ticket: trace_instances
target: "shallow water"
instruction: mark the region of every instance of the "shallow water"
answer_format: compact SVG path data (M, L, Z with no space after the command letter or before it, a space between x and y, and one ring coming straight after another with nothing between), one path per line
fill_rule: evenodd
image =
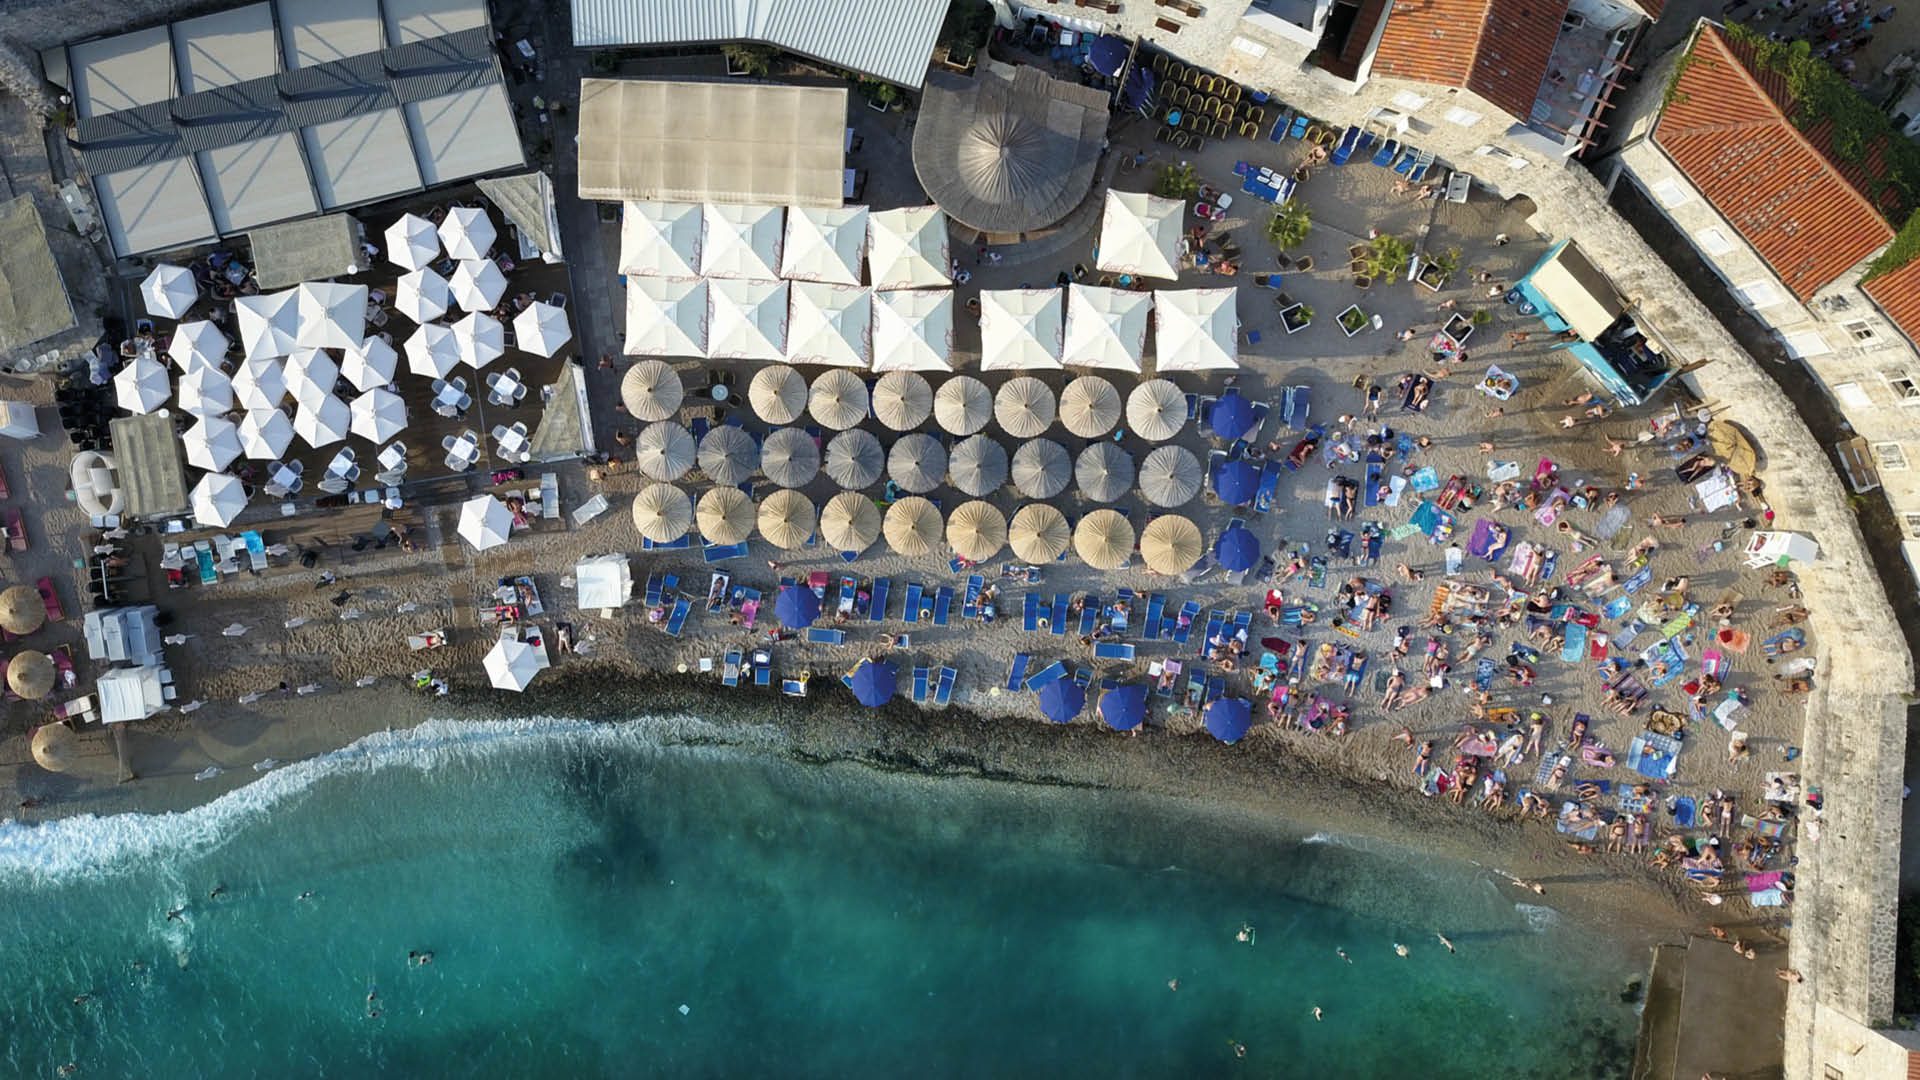
M1564 924L1550 908L1513 904L1476 868L1229 818L1192 804L1110 793L924 778L797 765L746 750L660 746L661 723L601 726L545 722L507 725L430 725L276 773L195 812L0 827L0 965L11 1016L0 1039L5 1074L40 1077L71 1061L83 1076L604 1076L1191 1075L1234 1067L1280 1076L1624 1076L1637 1016L1618 994L1643 961ZM409 950L432 950L431 965L410 965Z

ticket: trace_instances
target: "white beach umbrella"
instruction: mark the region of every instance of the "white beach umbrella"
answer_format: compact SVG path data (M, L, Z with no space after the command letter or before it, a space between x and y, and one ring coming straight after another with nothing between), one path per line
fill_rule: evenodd
M1185 202L1140 192L1125 192L1109 189L1104 207L1099 242L1097 269L1145 277L1176 279Z
M215 415L231 411L234 406L233 390L230 379L220 369L200 364L182 376L178 385L178 403L183 411L199 416Z
M812 502L799 490L783 489L775 492L762 501L757 514L757 525L762 537L778 549L793 550L801 548L814 533L817 523L817 512Z
M461 261L456 267L448 283L450 295L461 308L470 312L489 311L498 306L507 288L506 279L496 263L489 259Z
M222 363L231 344L229 338L212 322L204 319L179 323L171 337L167 351L173 363L184 372L197 364L217 366Z
M172 390L166 368L153 358L140 356L125 365L114 377L116 400L118 406L136 415L146 414L163 406L171 395Z
M742 428L723 423L714 427L700 440L697 455L698 464L702 472L715 483L725 485L737 484L752 475L759 463L760 449L753 437Z
M365 339L360 346L343 350L339 371L357 390L366 391L393 383L399 358L392 345L377 334Z
M284 455L294 436L292 422L284 411L278 408L250 409L243 417L238 426L239 437L244 455L249 459L270 461L279 459Z
M289 289L274 293L239 297L234 300L236 330L244 354L248 359L285 357L297 347L298 307L296 291Z
M693 514L703 539L707 544L736 544L748 540L757 525L757 510L751 498L737 487L714 487L703 494ZM637 495L635 506L638 517L641 498ZM670 485L655 485L676 492ZM677 538L676 534L665 539L669 540ZM659 543L660 537L652 537Z
M459 363L460 355L451 330L438 324L427 324L419 327L405 342L403 348L408 360L408 368L412 373L432 378L444 378Z
M1105 508L1092 511L1085 516L1074 529L1073 538L1075 550L1086 563L1098 570L1115 570L1121 568L1128 560L1135 546L1135 531L1125 516L1114 510Z
M385 231L388 260L405 270L413 271L425 268L438 258L440 253L439 237L435 226L426 219L407 212Z
M474 310L453 325L455 346L462 362L476 370L481 369L504 354L504 329L499 320L490 314Z
M199 297L199 289L190 272L180 266L162 263L156 266L143 281L140 289L147 314L161 318L178 319L185 315Z
M465 501L461 506L457 530L459 536L480 552L507 543L512 523L512 514L506 505L492 495L479 495Z
M1016 449L1011 462L1011 479L1017 490L1028 499L1043 500L1051 499L1066 489L1073 476L1073 463L1066 449L1056 442L1046 439L1028 439Z
M1130 454L1111 441L1101 441L1092 444L1082 451L1075 465L1076 482L1083 496L1096 503L1110 504L1122 497L1134 483L1135 468Z
M492 687L522 693L541 669L541 658L536 646L504 634L486 655L483 663Z
M1163 507L1183 506L1198 494L1205 480L1200 461L1192 452L1179 445L1160 446L1147 455L1140 467L1137 481L1142 494L1148 501Z
M883 533L894 552L907 557L916 558L930 554L945 532L941 510L923 497L911 496L896 500L888 509L883 520Z
M1198 526L1186 517L1171 514L1154 517L1140 533L1139 544L1143 560L1149 569L1156 573L1170 575L1183 573L1198 562L1204 551L1204 541Z
M502 636L484 658L483 664L492 687L517 692L524 691L542 667L538 646L525 642L509 634Z
M699 277L703 210L698 203L646 202L626 201L622 208L618 273L623 275L691 279Z
M339 376L338 366L328 354L318 349L299 349L286 359L284 374L287 391L302 405L333 393Z
M823 426L838 431L857 426L869 413L869 394L863 381L848 369L833 369L816 378L810 390L809 413Z
M894 443L889 452L888 465L889 476L897 487L912 493L918 494L931 491L945 479L948 465L946 450L939 440L925 433L913 433L905 436Z
M438 230L441 245L449 256L457 260L480 260L485 258L497 239L496 229L484 210L472 207L454 207L449 209Z
M913 289L945 286L951 283L951 257L946 214L934 205L873 212L868 217L868 251L869 281L876 289Z
M1016 556L1025 562L1043 564L1057 560L1071 545L1072 534L1065 517L1057 508L1045 503L1033 503L1022 507L1011 520L1008 531L1008 543Z
M293 423L296 435L316 449L344 440L350 428L351 418L348 406L338 398L328 394L299 404Z
M970 376L961 375L949 379L940 386L934 395L933 410L935 418L944 430L960 436L972 435L982 430L993 417L994 401L992 392L979 380Z
M621 386L621 401L630 415L638 420L651 422L669 419L679 408L686 394L680 376L669 364L657 359L646 359L633 364L623 376Z
M275 409L288 394L284 362L279 359L242 360L231 380L234 398L240 407L251 410Z
M857 553L863 551L879 537L882 529L882 515L871 498L857 491L842 491L829 500L821 510L818 522L822 538L836 551Z
M350 405L350 428L352 433L373 443L383 443L404 431L407 425L407 409L400 395L386 388L377 388L355 398Z
M513 318L517 346L520 350L544 357L551 357L572 338L572 330L565 309L537 300Z
M334 282L306 282L297 287L298 318L297 345L310 348L344 348L356 345L365 338L368 289L365 285L350 285Z
M674 485L662 482L650 484L637 493L631 507L631 514L636 530L646 539L658 543L669 543L686 534L694 520L693 507L686 493ZM706 539L715 543L733 543L745 538L744 534L733 540L722 540L711 534L706 534ZM720 491L730 491L744 499L745 495L736 488L710 490L709 497ZM750 524L752 517L750 508L745 516ZM702 505L708 500L703 496Z
M1059 399L1059 412L1062 423L1072 434L1085 438L1098 438L1112 430L1119 420L1123 410L1122 401L1116 388L1105 378L1089 375L1076 378L1066 386Z
M225 528L245 509L247 499L244 486L239 479L223 473L209 472L201 477L192 490L190 500L194 519L199 524L214 528Z
M946 537L949 545L960 558L977 563L993 557L1006 544L1008 523L1004 514L989 503L977 500L962 504L953 511L947 520Z
M418 324L428 323L445 315L451 303L451 295L448 281L433 269L422 268L401 276L396 285L394 304L395 310L408 319Z
M190 427L182 437L182 444L188 464L214 473L226 469L242 452L236 425L221 416L204 416Z
M1007 452L999 443L985 435L975 435L960 441L949 454L948 469L950 483L957 489L971 496L982 497L1007 483L1009 465Z

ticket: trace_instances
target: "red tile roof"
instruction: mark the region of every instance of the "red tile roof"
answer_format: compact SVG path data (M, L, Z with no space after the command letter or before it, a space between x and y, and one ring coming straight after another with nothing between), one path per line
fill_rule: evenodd
M1803 131L1788 118L1794 103L1782 74L1755 66L1750 48L1703 24L1653 137L1714 207L1729 220L1799 298L1804 300L1887 243L1895 233L1886 216L1895 205L1877 206L1871 197L1885 168L1875 155L1862 164L1844 161L1832 152L1830 123L1825 122Z
M1371 74L1470 89L1515 118L1526 121L1538 96L1569 0L1395 0L1375 55Z
M1916 347L1920 349L1920 259L1916 259L1901 267L1864 283L1863 289Z

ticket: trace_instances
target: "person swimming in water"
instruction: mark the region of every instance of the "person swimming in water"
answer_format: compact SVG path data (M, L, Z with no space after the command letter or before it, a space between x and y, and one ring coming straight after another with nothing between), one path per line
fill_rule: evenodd
M166 918L168 922L178 921L182 921L182 916L186 909L184 906L171 909L166 912Z
M1447 949L1450 954L1456 953L1455 945L1444 935L1436 932L1436 937L1441 944Z
M1336 947L1336 953L1338 957L1350 964L1352 963L1352 959L1343 947Z
M434 955L433 951L409 951L408 958L410 963L423 966L432 963Z
M225 892L228 887L223 883L219 883L207 894L210 900L217 898Z
M1409 951L1408 947L1400 943L1394 943L1394 950L1398 956L1405 958L1409 956Z
M1237 940L1244 943L1253 944L1255 939L1255 929L1249 924L1243 924L1236 936Z
M1314 1017L1317 1022L1323 1020L1323 1011L1321 1007L1315 1004L1312 1008L1312 1010Z

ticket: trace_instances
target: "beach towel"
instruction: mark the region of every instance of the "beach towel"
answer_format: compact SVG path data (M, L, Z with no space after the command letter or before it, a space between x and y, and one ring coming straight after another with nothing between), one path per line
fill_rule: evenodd
M1588 659L1595 661L1603 661L1607 659L1609 654L1609 635L1602 633L1589 633L1589 640Z
M1495 523L1486 518L1480 518L1476 522L1466 547L1467 552L1477 557L1491 561L1495 551Z
M1395 524L1388 530L1388 535L1395 540L1402 540L1423 531L1419 524L1412 522Z
M1410 522L1415 528L1429 536L1433 535L1438 526L1442 516L1442 511L1432 503L1424 500L1415 508Z
M1565 630L1565 637L1560 657L1563 662L1572 663L1580 662L1585 656L1588 632L1586 628L1578 623L1567 623Z
M1737 653L1744 653L1751 644L1751 636L1745 631L1729 627L1717 631L1716 640L1730 650Z
M1644 567L1622 582L1621 587L1624 592L1630 596L1636 593L1650 581L1652 574L1651 566Z
M1790 641L1800 646L1804 646L1805 634L1803 629L1796 627L1774 634L1763 641L1763 652L1770 657L1775 657L1781 655L1783 651L1781 646L1785 643Z
M1682 613L1661 626L1660 631L1663 637L1674 638L1689 628L1693 623L1693 615L1689 613Z
M1565 755L1547 755L1542 758L1537 767L1532 783L1535 788L1548 789L1551 776L1555 768L1564 764L1571 770L1572 759Z
M1720 678L1726 670L1728 666L1725 656L1716 649L1707 649L1702 656L1702 671L1705 676Z
M1529 543L1523 541L1515 547L1508 566L1509 572L1515 574L1525 581L1532 582L1539 576L1544 561L1538 549Z
M1497 665L1493 659L1483 657L1477 659L1474 683L1478 690L1487 691L1491 689L1497 673Z
M1489 461L1487 468L1487 473L1489 481L1496 484L1515 479L1520 475L1521 470L1518 462L1510 461Z
M1625 527L1631 516L1627 507L1616 505L1603 514L1594 529L1595 535L1604 540L1611 540Z
M1675 772L1680 745L1677 740L1669 736L1653 732L1643 732L1635 737L1630 747L1627 759L1628 766L1648 778L1658 780L1669 780Z
M1457 546L1449 546L1445 553L1445 572L1448 577L1456 576L1460 573L1464 554L1463 550Z
M1410 479L1411 486L1417 492L1425 492L1435 490L1442 486L1433 467L1427 466L1420 469L1414 473Z
M1607 768L1612 767L1615 758L1604 744L1591 740L1580 748L1582 761L1587 766L1598 768Z
M1538 508L1533 515L1535 520L1542 526L1550 527L1557 521L1561 508L1561 503L1551 502Z
M1459 748L1460 754L1479 757L1491 757L1498 751L1498 744L1493 738L1482 735L1477 735L1464 741Z
M1600 821L1594 821L1577 829L1573 827L1573 818L1582 810L1581 803L1570 800L1563 804L1556 823L1556 830L1581 840L1590 841L1597 840L1604 823Z
M1785 894L1783 889L1776 886L1757 892L1750 893L1749 902L1755 907L1776 907L1783 906L1785 902Z
M1632 602L1630 598L1622 596L1608 602L1603 609L1604 616L1609 619L1618 619L1631 610Z
M1403 492L1409 484L1405 477L1396 475L1388 478L1386 494L1382 496L1381 501L1385 506L1392 507L1398 506Z
M1679 796L1674 801L1673 815L1675 824L1678 828L1685 829L1691 828L1695 825L1697 811L1695 799L1685 796Z

